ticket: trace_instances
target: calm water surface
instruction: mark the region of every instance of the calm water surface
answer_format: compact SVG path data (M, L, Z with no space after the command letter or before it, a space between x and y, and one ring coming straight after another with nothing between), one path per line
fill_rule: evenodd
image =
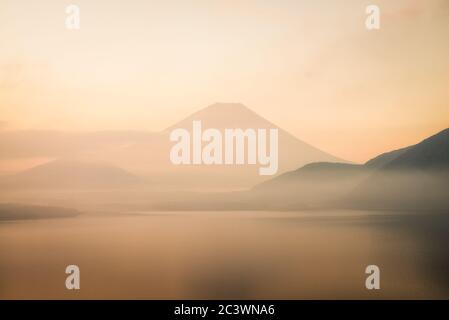
M358 211L312 211L308 212L144 212L109 215L86 214L73 218L0 222L0 299L57 298L192 299L288 299L315 298L333 299L361 298L449 298L448 283L444 273L448 271L445 238L438 234L440 223L434 223L436 231L421 222L421 218L394 212L385 213ZM376 263L381 269L381 290L373 292L365 289L365 266ZM75 264L81 268L81 290L76 292L65 290L65 266Z

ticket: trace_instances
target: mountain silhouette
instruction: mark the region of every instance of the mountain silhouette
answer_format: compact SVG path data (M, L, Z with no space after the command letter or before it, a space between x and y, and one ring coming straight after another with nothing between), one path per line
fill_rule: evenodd
M200 120L204 128L231 129L238 128L243 129L276 128L279 132L279 151L280 167L282 167L282 171L293 169L312 162L325 161L334 162L338 161L343 162L342 160L308 144L292 135L259 115L244 105L239 103L215 103L191 115L165 130L166 133L176 128L191 128L194 120Z
M113 188L120 188L134 186L141 184L143 180L120 168L106 164L69 160L55 160L32 168L6 178L2 182L2 186L14 189L17 188L23 189L34 188L42 189L53 188L102 188L106 189Z
M406 147L400 149L384 153L373 158L366 162L364 166L375 169L377 168L381 168L407 151L410 147Z
M449 128L448 128L430 137L415 145L408 148L396 157L387 163L383 168L386 169L392 169L397 170L401 169L408 170L412 169L423 170L449 169Z
M293 182L297 180L315 180L313 181L321 180L344 179L349 177L366 171L366 167L363 165L343 163L316 162L306 165L297 170L285 173L269 181L256 186L257 189L263 186L267 186L273 183L280 183Z
M279 136L279 163L278 174L312 162L321 161L343 161L296 138L284 130L273 124L242 104L236 103L216 103L194 113L159 133L153 135L146 140L140 140L120 146L113 145L109 148L102 148L98 151L86 153L86 160L107 162L146 177L151 177L153 181L157 181L157 188L168 188L206 190L216 189L223 190L248 188L268 178L259 175L258 171L259 165L173 165L169 160L170 149L175 143L169 140L170 132L177 128L184 128L191 133L193 121L201 121L203 130L208 128L225 129L263 129L278 128Z
M272 123L240 103L215 103L192 114L161 132L125 131L75 132L41 131L37 130L0 132L0 142L3 146L0 152L0 161L10 161L17 158L24 159L29 158L44 159L76 159L86 163L101 163L126 170L146 179L150 179L156 183L148 188L160 189L207 190L216 189L223 190L249 188L271 177L259 175L259 165L173 165L169 159L170 150L175 143L169 140L170 131L176 128L184 128L191 133L193 120L201 121L203 128L230 129L266 129L277 128L279 133L278 174L295 169L309 163L321 161L342 162L343 161L300 140ZM79 164L74 172L78 171L95 176L100 175L92 184L108 185L124 179L123 185L128 186L131 179L125 178L126 174L117 172L110 168L111 181L107 181L107 175L97 167L90 174L85 166ZM46 176L37 172L51 169L45 166L16 176L17 180L38 180L37 176ZM72 182L62 179L58 181L64 185L76 182L80 185L88 185L87 180L81 184L80 177L73 177ZM61 164L51 164L52 170L61 174ZM57 178L51 184L56 186ZM71 170L69 164L66 169Z
M253 188L252 192L260 195L260 198L269 199L273 202L282 202L284 207L287 202L296 205L304 206L305 204L321 206L329 203L348 193L352 189L372 172L372 169L364 165L341 163L336 163L320 162L306 165L296 170L288 172L258 185Z
M168 136L172 129L180 128L184 128L191 132L192 124L193 121L201 121L203 129L212 128L216 128L220 130L229 129L278 129L279 163L278 174L282 173L306 164L319 161L344 161L340 159L314 147L295 137L286 131L267 120L242 104L238 103L215 103L187 117L163 131ZM187 172L196 176L193 181L218 179L222 183L248 188L268 178L259 176L258 169L259 165L248 165L234 166L218 165L220 166L181 167L176 170L181 174L185 174L187 180L189 175Z
M405 208L409 209L448 208L449 201L449 128L437 134L430 137L415 145L382 154L368 161L362 165L335 163L312 163L293 171L288 172L256 186L253 191L257 193L271 196L273 201L285 201L294 197L302 203L327 204L348 206L365 207L380 209L393 208L398 209Z
M201 120L205 128L216 128L220 129L229 128L240 128L244 129L249 128L273 128L277 127L241 103L215 103L196 112L175 124L164 130L167 132L177 128L190 128L192 125L192 121L197 120Z
M412 146L407 148L372 174L349 194L345 202L355 206L361 206L378 209L437 210L447 210L449 206L449 129L446 129Z

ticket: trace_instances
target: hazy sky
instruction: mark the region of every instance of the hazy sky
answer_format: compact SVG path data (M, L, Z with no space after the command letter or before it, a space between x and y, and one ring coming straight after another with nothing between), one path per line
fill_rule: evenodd
M171 0L158 1L42 0L0 0L0 130L27 128L77 130L130 129L161 130L199 109L215 102L240 102L303 140L337 156L354 161L363 161L381 152L410 144L449 126L449 0L344 0L313 1L261 0L257 1ZM365 6L376 3L381 9L381 30L368 32L365 27ZM71 3L79 5L81 12L81 30L71 32L65 28L65 7Z

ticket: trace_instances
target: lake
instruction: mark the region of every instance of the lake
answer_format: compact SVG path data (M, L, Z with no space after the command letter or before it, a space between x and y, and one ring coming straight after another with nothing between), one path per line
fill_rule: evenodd
M408 213L342 210L298 212L129 212L121 214L102 214L86 213L78 217L0 222L0 299L251 299L398 299L449 298L448 281L449 267L447 214L412 214ZM81 272L81 291L70 291L65 288L65 267L71 264L79 265ZM367 290L365 286L365 267L373 264L379 266L381 271L381 290Z

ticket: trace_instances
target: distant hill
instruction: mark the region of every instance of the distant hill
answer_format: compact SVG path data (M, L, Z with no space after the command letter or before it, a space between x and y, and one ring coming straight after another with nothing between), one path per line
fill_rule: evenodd
M350 177L353 175L358 175L365 172L367 169L364 165L341 163L318 162L306 165L296 170L285 173L255 187L258 188L264 186L268 186L274 183L282 183L295 182L299 180L320 180L345 179Z
M329 204L347 193L371 173L372 169L363 165L339 163L330 163L323 162L308 164L297 170L288 172L258 185L253 188L253 193L259 194L261 198L269 198L274 202L282 202L285 209L285 202L291 202L293 206L315 205L320 206L325 204Z
M382 154L370 160L363 165L336 163L313 163L283 174L256 186L253 191L267 197L272 197L272 201L290 201L294 198L298 202L304 204L367 207L380 209L387 208L436 208L449 208L449 128L415 145Z
M408 148L385 165L384 168L397 170L401 169L406 170L415 169L424 170L447 169L449 168L449 128L448 128L430 137L415 145Z
M106 189L113 188L120 188L140 185L143 181L139 178L124 170L107 164L68 160L56 160L32 168L11 176L4 178L1 185L4 187L24 189L33 188L43 189L50 188L102 188Z
M366 162L364 166L375 169L381 168L407 151L410 147L405 147L407 148L403 148L396 150L384 153Z
M351 192L345 200L345 203L350 205L382 209L433 210L449 210L449 128L424 140L417 144L404 149L396 156L377 170Z
M42 206L33 205L13 204L0 204L0 221L23 220L45 219L54 218L60 218L73 217L79 215L80 213L79 211L72 209L58 207Z

